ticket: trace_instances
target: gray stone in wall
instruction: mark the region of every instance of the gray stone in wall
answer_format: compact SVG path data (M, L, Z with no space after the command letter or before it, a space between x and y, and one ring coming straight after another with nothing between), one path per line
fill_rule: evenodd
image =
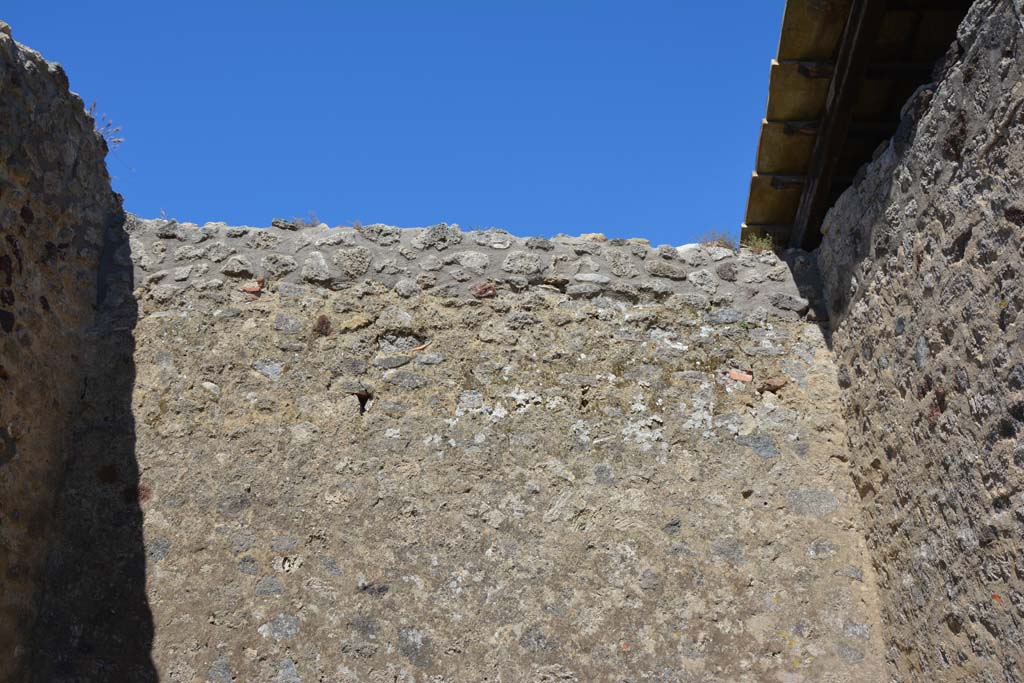
M261 261L261 269L269 276L273 278L280 278L296 270L297 266L296 260L292 256L281 254L266 254Z
M420 250L433 248L441 252L451 246L461 243L463 237L461 232L457 227L444 224L440 224L425 230L414 237L411 245Z
M219 271L231 277L253 277L254 271L251 263L246 257L236 255L227 259Z
M321 252L314 251L309 253L306 257L302 267L301 275L303 280L315 284L326 285L330 283L333 279L326 260L324 256Z
M348 278L357 278L365 274L369 270L372 260L372 256L370 250L365 247L352 247L354 248L341 249L334 253L333 257L333 261L340 271L343 274Z
M673 262L660 259L652 258L645 261L645 268L648 274L654 277L668 278L674 280L685 280L687 273L687 269L681 265Z

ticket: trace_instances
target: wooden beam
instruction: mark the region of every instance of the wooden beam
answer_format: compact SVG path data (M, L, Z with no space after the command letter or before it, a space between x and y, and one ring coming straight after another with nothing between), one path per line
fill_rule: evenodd
M816 79L820 78L824 79L828 79L832 77L834 73L834 64L831 62L817 62L801 61L797 63L797 70L800 75L806 78Z
M868 64L864 77L868 80L908 80L920 82L925 82L931 74L935 62L879 62ZM784 64L795 64L798 72L801 76L811 79L824 79L833 78L835 71L835 65L831 62L796 61L798 62L784 62Z
M797 177L754 174L751 179L749 198L744 220L747 224L791 224L796 214L802 192L802 184Z
M813 248L820 239L820 225L827 209L832 178L846 139L858 90L867 70L872 45L878 34L886 9L886 0L854 0L840 45L833 78L830 84L821 126L814 146L805 184L790 237L790 245L799 248Z
M843 22L847 16L852 0L786 0L779 44L778 60L800 59L819 60L829 59L834 55L843 30Z
M854 120L849 123L848 136L859 135L891 135L897 130L899 122L894 120L890 121L860 121ZM786 121L782 122L768 122L766 123L781 125L786 135L817 135L822 124L820 121Z
M974 0L889 0L887 9L890 11L918 11L941 12L958 12L963 16L972 4Z
M770 185L773 189L780 190L791 189L801 187L805 185L807 180L805 176L797 174L771 174L762 176L770 179ZM834 184L852 184L853 180L853 176L838 176L834 178Z
M795 175L770 175L771 188L777 190L782 190L802 188L806 181L805 176Z
M790 61L784 62L773 61L770 72L768 102L765 117L770 121L803 120L820 119L824 112L824 104L827 94L829 78L809 78L800 73L801 62Z

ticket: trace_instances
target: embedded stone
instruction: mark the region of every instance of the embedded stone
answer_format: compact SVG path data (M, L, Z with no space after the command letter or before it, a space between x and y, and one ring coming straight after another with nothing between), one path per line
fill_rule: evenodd
M282 363L265 359L257 361L253 364L253 368L258 372L268 378L275 381L281 377L284 367Z
M541 261L539 256L535 254L527 252L517 251L509 254L504 260L502 264L502 268L505 272L522 275L531 275L541 272Z
M666 278L674 280L685 280L687 273L686 268L680 264L660 259L647 259L645 262L645 269L651 276L661 278Z
M404 298L408 298L413 296L420 291L419 285L415 282L406 278L402 278L397 281L394 287L394 291L400 296Z
M771 459L779 457L780 453L773 439L768 434L752 434L737 437L737 443L746 446L752 450L760 457L766 459Z
M525 240L525 244L526 248L530 249L546 251L550 251L554 249L554 246L550 240L538 237L530 237Z
M333 256L332 260L342 274L349 278L356 278L362 276L368 271L372 261L372 256L370 250L364 247L352 247L338 250Z
M304 280L311 283L323 285L329 284L334 281L325 258L321 252L313 251L308 254L302 268L301 275Z
M240 278L249 278L254 276L253 268L249 260L243 256L237 255L229 258L220 269L222 273L231 277Z
M236 248L221 242L215 242L206 247L206 257L215 263L219 263L223 261L233 254L237 252Z
M612 274L619 277L632 278L639 275L639 269L629 254L621 251L608 249L604 254L605 259L608 263Z
M478 275L485 273L490 264L490 256L484 253L471 251L465 251L456 255L456 260L458 264L467 270Z
M389 370L384 373L384 380L392 384L405 389L417 389L427 385L427 379L421 375L413 372L398 370Z
M784 293L775 293L770 297L770 301L773 306L782 310L791 311L801 314L805 313L809 307L809 301L802 297Z
M284 592L284 588L279 579L273 576L265 576L258 581L255 587L255 594L258 596L268 596L279 595Z
M271 226L278 229L289 231L297 231L301 226L297 221L276 218L272 219Z
M718 277L727 282L735 282L738 275L738 270L736 264L730 261L718 265L715 270Z
M462 232L456 226L452 226L442 223L426 229L413 238L412 242L412 246L419 250L423 250L431 248L442 251L461 242L463 238Z
M420 259L419 266L422 270L429 271L438 271L442 269L444 264L442 262L438 257L431 254L427 254Z
M401 230L398 228L381 224L372 224L372 225L357 227L356 229L360 236L383 247L390 246L396 244L400 241L401 234Z
M274 325L275 330L288 334L297 334L303 332L305 328L304 324L294 317L280 312L276 317Z
M299 634L300 630L300 624L299 620L296 616L284 613L280 613L272 619L260 626L258 630L259 634L265 638L270 638L276 641L280 641L289 640Z
M726 247L713 245L705 248L707 253L713 262L718 262L733 256L735 254L734 250Z
M288 255L282 254L268 254L261 260L261 268L270 276L274 278L280 278L296 270L297 264L294 258Z
M686 278L689 282L703 291L708 294L714 294L717 290L718 284L714 276L707 269L699 269L688 274Z
M187 239L187 235L183 229L179 226L177 222L172 220L165 223L157 228L155 235L159 238L164 239L174 239L183 241Z
M185 261L196 260L204 258L206 254L206 248L189 245L184 245L177 248L174 252L174 259L177 261ZM155 261L158 255L153 255L149 257ZM158 263L163 260L162 255L159 255Z

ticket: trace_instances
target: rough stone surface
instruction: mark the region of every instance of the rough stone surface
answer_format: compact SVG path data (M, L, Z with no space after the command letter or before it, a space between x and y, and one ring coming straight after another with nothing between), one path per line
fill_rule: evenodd
M89 444L104 441L112 462L131 433L120 425L96 425L86 432L75 426L92 395L83 382L83 369L103 362L94 352L100 332L94 325L94 305L113 304L123 293L102 284L103 274L119 261L127 265L127 251L117 251L123 219L119 197L112 193L104 162L106 150L79 98L70 94L64 69L12 40L8 26L0 21L0 681L32 681L33 636L40 624L56 628L68 625L41 603L41 572L51 549L63 549L66 562L84 564L79 569L84 576L93 576L88 563L99 557L79 548L68 549L60 512L70 492L62 486L66 468ZM119 529L112 533L104 518L95 518L86 537L97 537L97 549L124 542L120 555L109 558L108 571L121 574L128 586L143 570L139 507L118 507ZM139 643L148 648L145 624L139 624L135 634ZM116 594L108 599L103 609L116 610L123 604ZM108 635L112 646L124 632L113 628ZM125 470L121 485L130 486L131 471ZM109 471L96 468L91 476L105 478ZM121 615L126 624L137 616L127 610ZM133 307L129 286L125 310ZM128 669L135 663L123 651ZM139 598L129 587L124 595Z
M895 139L829 213L821 256L835 331L833 336L856 475L870 528L872 554L882 587L888 656L895 681L1024 681L1024 453L1024 385L1024 118L1024 37L1020 15L1009 1L978 1L962 25L938 84L922 89L904 109L904 119Z
M592 235L521 239L496 229L307 226L282 219L262 229L123 217L102 163L105 150L58 67L14 43L0 23L0 677L18 681L343 682L579 681L705 683L931 681L1020 683L1024 515L1021 478L1024 373L1020 335L1024 144L1021 15L1009 1L980 0L967 18L938 85L915 95L897 136L830 213L820 253L761 254L697 245L678 247ZM821 328L830 313L834 355Z
M496 230L465 232L452 225L405 229L377 225L370 229L307 227L299 231L277 231L273 240L264 240L269 230L134 219L129 225L137 281L145 286L146 295L171 303L175 297L197 291L208 291L207 297L216 297L215 290L236 290L248 279L264 278L267 285L310 285L323 294L374 285L369 291L380 294L386 289L414 302L420 294L432 294L460 307L467 296L484 299L501 291L525 291L531 288L583 298L602 296L629 303L665 301L674 294L701 310L733 306L762 319L767 315L796 320L808 305L795 288L784 264L772 255L760 255L744 250L715 258L726 277L707 269L687 267L672 248L651 249L645 240L631 240L618 244L602 244L587 239L562 236L543 241L545 248L537 248L536 238L524 240ZM691 262L711 261L708 249L693 244L685 253Z
M642 681L882 680L881 642L872 572L858 528L857 496L846 466L834 371L820 329L794 312L800 292L773 254L687 252L688 260L733 264L736 283L697 267L678 280L641 275L646 260L687 268L671 249L561 237L539 244L497 231L463 233L453 226L404 230L302 229L263 243L260 230L183 226L170 238L164 222L130 219L137 289L135 412L150 568L147 591L156 627L153 657L161 677L177 681L232 674L237 680ZM178 261L168 244L181 239L188 245L224 238L247 264L307 263L303 271L256 272L266 285L253 294L238 279L218 277L203 255ZM160 289L185 262L195 268L168 295ZM768 378L786 378L774 394L756 389ZM435 275L429 286L408 287L424 271ZM143 256L165 254L155 267Z

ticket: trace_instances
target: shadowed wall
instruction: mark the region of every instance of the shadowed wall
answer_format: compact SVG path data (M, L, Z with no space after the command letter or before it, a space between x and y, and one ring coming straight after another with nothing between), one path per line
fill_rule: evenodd
M116 251L125 242L120 197L113 193L104 163L106 148L61 68L14 42L6 24L0 23L0 680L90 681L147 680L152 625L144 593L144 562L131 414L133 301L128 253Z

